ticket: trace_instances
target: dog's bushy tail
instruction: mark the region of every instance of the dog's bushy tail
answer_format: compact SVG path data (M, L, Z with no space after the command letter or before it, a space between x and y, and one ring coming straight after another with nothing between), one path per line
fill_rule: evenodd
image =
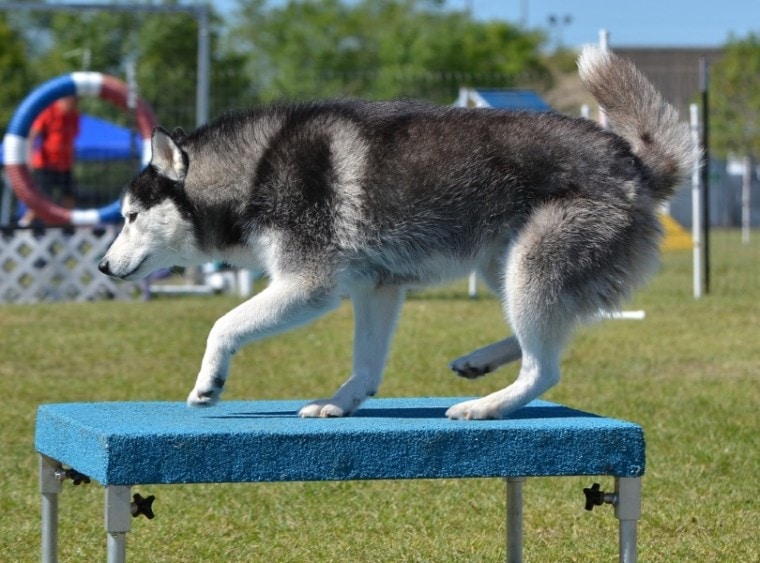
M677 110L663 99L646 77L630 62L596 46L586 46L582 51L578 60L580 78L586 87L603 108L614 131L629 142L635 153L652 172L651 186L653 198L665 200L672 196L679 184L691 173L696 157L688 124L680 121Z

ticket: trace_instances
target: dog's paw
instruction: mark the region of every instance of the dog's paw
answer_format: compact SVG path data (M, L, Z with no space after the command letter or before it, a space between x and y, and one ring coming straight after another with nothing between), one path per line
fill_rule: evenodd
M446 411L446 415L449 419L456 420L492 420L501 418L501 411L482 399L476 399L455 404Z
M450 367L458 376L468 379L474 379L485 375L493 371L489 365L479 365L469 362L466 356L451 362Z
M187 399L187 405L191 407L206 407L213 406L219 402L222 389L219 388L203 389L194 388L191 392Z
M335 418L349 416L351 412L327 400L320 401L315 401L306 405L299 410L299 416L303 418Z

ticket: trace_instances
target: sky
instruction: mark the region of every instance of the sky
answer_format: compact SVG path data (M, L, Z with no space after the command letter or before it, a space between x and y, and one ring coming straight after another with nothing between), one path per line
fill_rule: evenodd
M452 7L471 7L474 16L479 19L503 19L519 23L527 16L528 27L547 27L550 15L562 23L570 15L571 22L555 27L554 40L559 32L565 46L575 46L599 41L599 29L608 29L610 46L715 46L724 44L732 33L741 38L753 31L760 34L760 0L577 0L449 0L448 5Z
M610 46L630 47L675 46L704 47L724 45L731 33L739 37L746 37L751 30L760 34L760 0L564 0L447 0L447 7L454 9L471 9L474 17L481 20L496 19L519 23L527 18L528 27L549 28L548 21L551 15L562 24L554 27L552 46L560 38L564 46L570 47L599 42L599 29L608 29ZM220 11L227 12L235 6L235 0L219 0L214 3ZM273 0L272 4L284 3L284 0ZM564 23L567 16L571 17L569 23Z

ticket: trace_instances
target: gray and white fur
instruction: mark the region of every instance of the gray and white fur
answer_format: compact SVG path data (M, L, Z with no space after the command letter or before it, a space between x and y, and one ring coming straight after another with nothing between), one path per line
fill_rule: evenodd
M491 419L503 417L536 398L560 380L560 354L577 324L619 307L656 267L661 230L657 211L695 164L689 129L634 66L612 54L588 46L579 57L580 78L603 107L615 132L605 131L593 122L554 114L440 107L420 103L339 101L278 106L228 114L188 135L157 128L152 137L152 163L127 186L121 203L125 226L99 265L104 274L135 281L159 268L217 261L267 272L269 287L220 318L210 332L197 380L187 402L196 407L217 402L227 379L231 357L246 344L308 322L335 308L344 294L350 296L356 317L352 374L332 397L306 404L299 413L306 418L347 416L378 390L395 325L407 288L446 281L476 271L500 298L513 335L453 361L450 368L463 377L476 378L521 357L520 374L510 386L484 397L451 406L446 415L453 419Z

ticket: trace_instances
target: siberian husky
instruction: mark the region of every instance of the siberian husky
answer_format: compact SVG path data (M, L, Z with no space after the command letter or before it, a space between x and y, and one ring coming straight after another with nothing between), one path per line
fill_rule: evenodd
M556 114L441 107L412 102L333 101L278 106L228 114L190 134L158 128L152 133L152 162L127 186L121 201L124 227L98 266L105 275L135 281L158 269L217 261L267 272L269 287L218 319L209 334L197 381L187 400L192 407L216 404L227 380L231 357L245 344L311 321L336 307L345 293L352 301L356 320L351 375L331 398L307 403L298 413L304 417L339 417L349 415L378 390L396 320L408 288L449 280L476 271L500 298L513 335L452 361L451 367L460 377L477 378L521 357L518 379L501 391L451 406L446 415L453 419L493 419L503 417L533 400L560 381L560 354L576 324L618 307L656 266L661 230L657 210L694 166L695 156L688 127L631 63L594 47L586 47L578 58L581 80L604 109L614 133L590 121Z

